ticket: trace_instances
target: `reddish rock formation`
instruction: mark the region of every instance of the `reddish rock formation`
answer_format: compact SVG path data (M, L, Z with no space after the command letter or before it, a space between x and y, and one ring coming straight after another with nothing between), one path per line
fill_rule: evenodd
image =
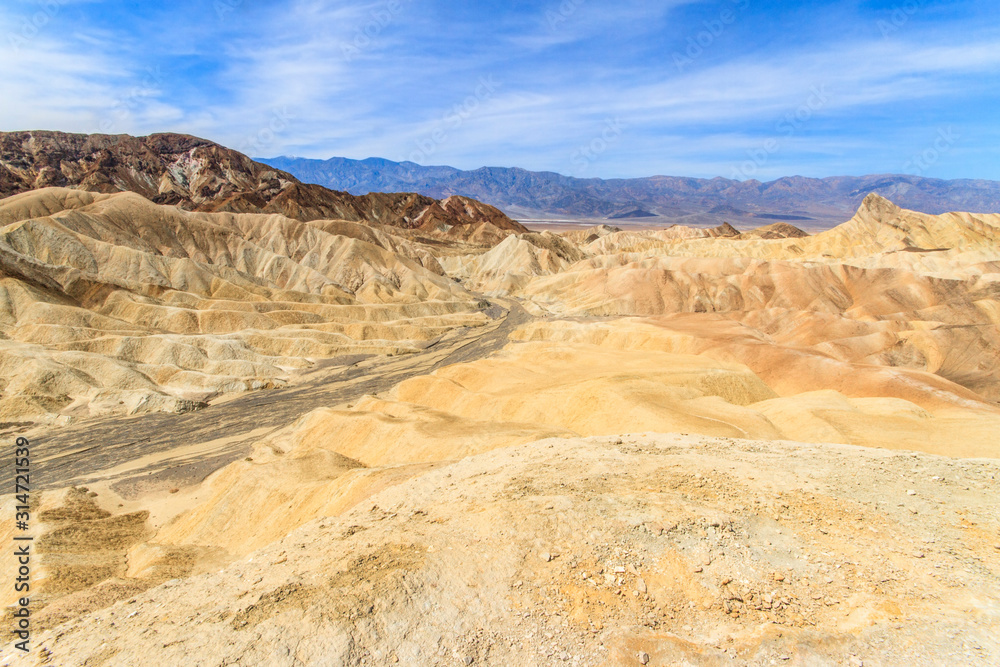
M88 135L46 131L0 133L0 198L52 185L105 193L133 191L159 204L177 205L187 210L279 213L298 220L341 219L420 229L474 225L487 222L504 231L528 231L495 208L464 197L450 197L443 201L412 193L373 193L360 197L301 182L292 175L256 161L236 151L194 136L166 133L137 137L126 135Z

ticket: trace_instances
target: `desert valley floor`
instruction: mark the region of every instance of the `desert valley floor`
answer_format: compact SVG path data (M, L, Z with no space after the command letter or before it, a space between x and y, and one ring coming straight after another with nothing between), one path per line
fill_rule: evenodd
M1000 653L1000 215L916 213L871 194L850 221L810 236L784 223L742 232L729 227L623 231L604 226L561 232L534 232L493 221L406 224L237 210L189 210L131 193L44 186L0 200L0 412L5 442L23 435L32 442L37 583L32 588L33 652L22 657L6 631L3 665L997 665ZM483 212L454 197L425 209L470 221ZM14 485L11 460L0 468L5 490ZM17 563L5 557L1 575L12 581ZM0 513L13 517L15 499L6 494ZM4 520L0 532L9 545L15 526ZM17 593L5 585L2 603L13 606Z

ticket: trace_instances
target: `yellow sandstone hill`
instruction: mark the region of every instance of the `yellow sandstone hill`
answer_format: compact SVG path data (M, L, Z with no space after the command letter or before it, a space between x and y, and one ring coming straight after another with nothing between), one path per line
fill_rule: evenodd
M0 328L0 367L7 386L0 387L0 420L17 421L75 415L190 409L215 394L272 386L318 359L356 353L396 354L419 349L452 327L480 325L487 319L476 310L474 296L442 274L437 261L409 241L352 223L331 221L305 223L276 215L192 213L156 205L133 193L104 195L50 188L11 197L0 203Z

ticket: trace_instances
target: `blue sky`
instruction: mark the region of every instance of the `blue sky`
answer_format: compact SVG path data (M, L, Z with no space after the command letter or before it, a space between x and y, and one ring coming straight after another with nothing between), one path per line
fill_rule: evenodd
M4 0L0 14L0 130L36 129L139 134L161 131L190 132L257 156L378 157L460 167L516 166L586 177L632 177L658 174L767 180L788 175L815 176L906 173L945 178L1000 178L1000 4L993 0L785 1L743 0L638 2L586 0L519 1L397 0L346 2L235 0L179 0L169 3L86 0Z

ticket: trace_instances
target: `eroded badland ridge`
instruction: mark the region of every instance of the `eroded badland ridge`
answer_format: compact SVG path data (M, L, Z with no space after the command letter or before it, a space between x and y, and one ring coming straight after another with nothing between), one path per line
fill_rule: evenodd
M0 201L0 414L6 436L25 435L35 444L37 578L32 589L33 653L10 652L3 664L116 665L234 664L603 665L878 665L995 664L1000 658L1000 446L1000 214L921 214L869 195L851 220L814 236L782 223L750 231L677 227L635 232L604 226L558 234L529 232L477 202L455 198L425 205L412 194L361 199L311 186L214 144L171 134L135 139L25 133L3 135L3 184L12 195Z
M354 195L300 182L292 175L255 161L238 152L193 136L166 133L140 137L125 135L86 135L47 131L0 133L0 196L7 196L46 187L69 187L96 193L135 192L157 204L173 204L192 211L278 213L297 220L336 219L371 222L410 229L488 222L504 230L526 230L494 208L464 197L450 197L440 201L410 193Z

